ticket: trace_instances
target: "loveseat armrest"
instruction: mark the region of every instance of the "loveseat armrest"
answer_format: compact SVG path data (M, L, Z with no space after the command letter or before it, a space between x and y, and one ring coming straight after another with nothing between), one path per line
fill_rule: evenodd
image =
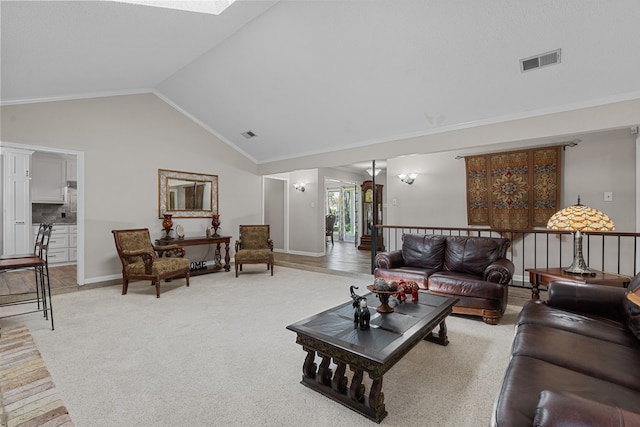
M640 414L628 411L622 408L605 404L581 397L573 394L544 390L540 394L533 425L537 427L565 426L580 427L603 426L625 426L640 425Z
M500 258L485 268L483 275L483 280L495 283L502 284L508 284L511 280L515 271L515 267L512 261L506 258Z
M550 282L548 286L548 294L547 305L574 312L596 315L619 321L623 320L623 304L626 290L618 287L579 283L563 280L556 280Z
M387 269L399 268L404 266L404 260L401 249L395 251L378 253L375 258L375 267L383 269Z

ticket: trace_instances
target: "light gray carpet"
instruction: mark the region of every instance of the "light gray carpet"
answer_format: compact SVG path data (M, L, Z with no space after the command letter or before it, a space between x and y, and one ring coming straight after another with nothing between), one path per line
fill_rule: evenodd
M143 282L132 283L126 296L120 294L120 287L106 287L54 296L55 332L39 313L0 320L2 328L22 323L29 327L71 417L77 427L121 426L372 426L373 422L300 384L302 364L305 354L285 326L320 311L349 300L349 285L360 285L361 294L369 281L279 267L273 277L261 266L245 266L246 272L236 279L232 273L218 273L192 278L189 289L180 281L164 284L161 299L154 298L154 288ZM388 415L381 425L396 426L488 426L494 401L508 359L513 333L513 323L519 308L511 306L499 326L486 325L476 318L450 316L447 322L450 344L446 347L423 341L385 375L383 388Z

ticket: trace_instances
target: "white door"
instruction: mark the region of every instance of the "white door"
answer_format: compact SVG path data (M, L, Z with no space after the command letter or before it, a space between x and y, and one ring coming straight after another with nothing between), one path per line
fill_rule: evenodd
M3 201L4 210L3 221L3 254L8 255L32 252L31 235L31 212L30 189L30 164L32 151L5 148L2 153L3 157L4 182Z

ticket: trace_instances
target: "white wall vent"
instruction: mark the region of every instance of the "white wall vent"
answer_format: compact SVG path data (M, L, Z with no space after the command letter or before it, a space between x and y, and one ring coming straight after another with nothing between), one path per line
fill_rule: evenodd
M251 131L247 131L240 134L247 139L249 139L254 137L257 135L253 132Z
M561 48L556 50L520 60L520 64L521 72L529 71L530 70L539 68L550 65L559 64L561 61Z

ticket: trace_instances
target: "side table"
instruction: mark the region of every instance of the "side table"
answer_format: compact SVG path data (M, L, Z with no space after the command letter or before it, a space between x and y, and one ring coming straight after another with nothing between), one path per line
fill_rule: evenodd
M612 286L627 287L631 281L631 277L623 275L593 270L596 275L588 275L569 273L565 272L562 268L532 268L524 270L530 273L530 282L532 285L532 299L539 300L539 285L547 286L552 280L565 280L583 283Z
M161 239L156 240L155 244L159 246L166 245L176 245L180 247L206 245L215 244L214 265L205 269L192 270L191 275L197 275L211 273L224 269L225 273L230 271L230 260L229 249L231 236L213 236L211 237L186 237L182 239L173 239L169 240ZM224 264L222 264L221 247L222 242L225 246Z

